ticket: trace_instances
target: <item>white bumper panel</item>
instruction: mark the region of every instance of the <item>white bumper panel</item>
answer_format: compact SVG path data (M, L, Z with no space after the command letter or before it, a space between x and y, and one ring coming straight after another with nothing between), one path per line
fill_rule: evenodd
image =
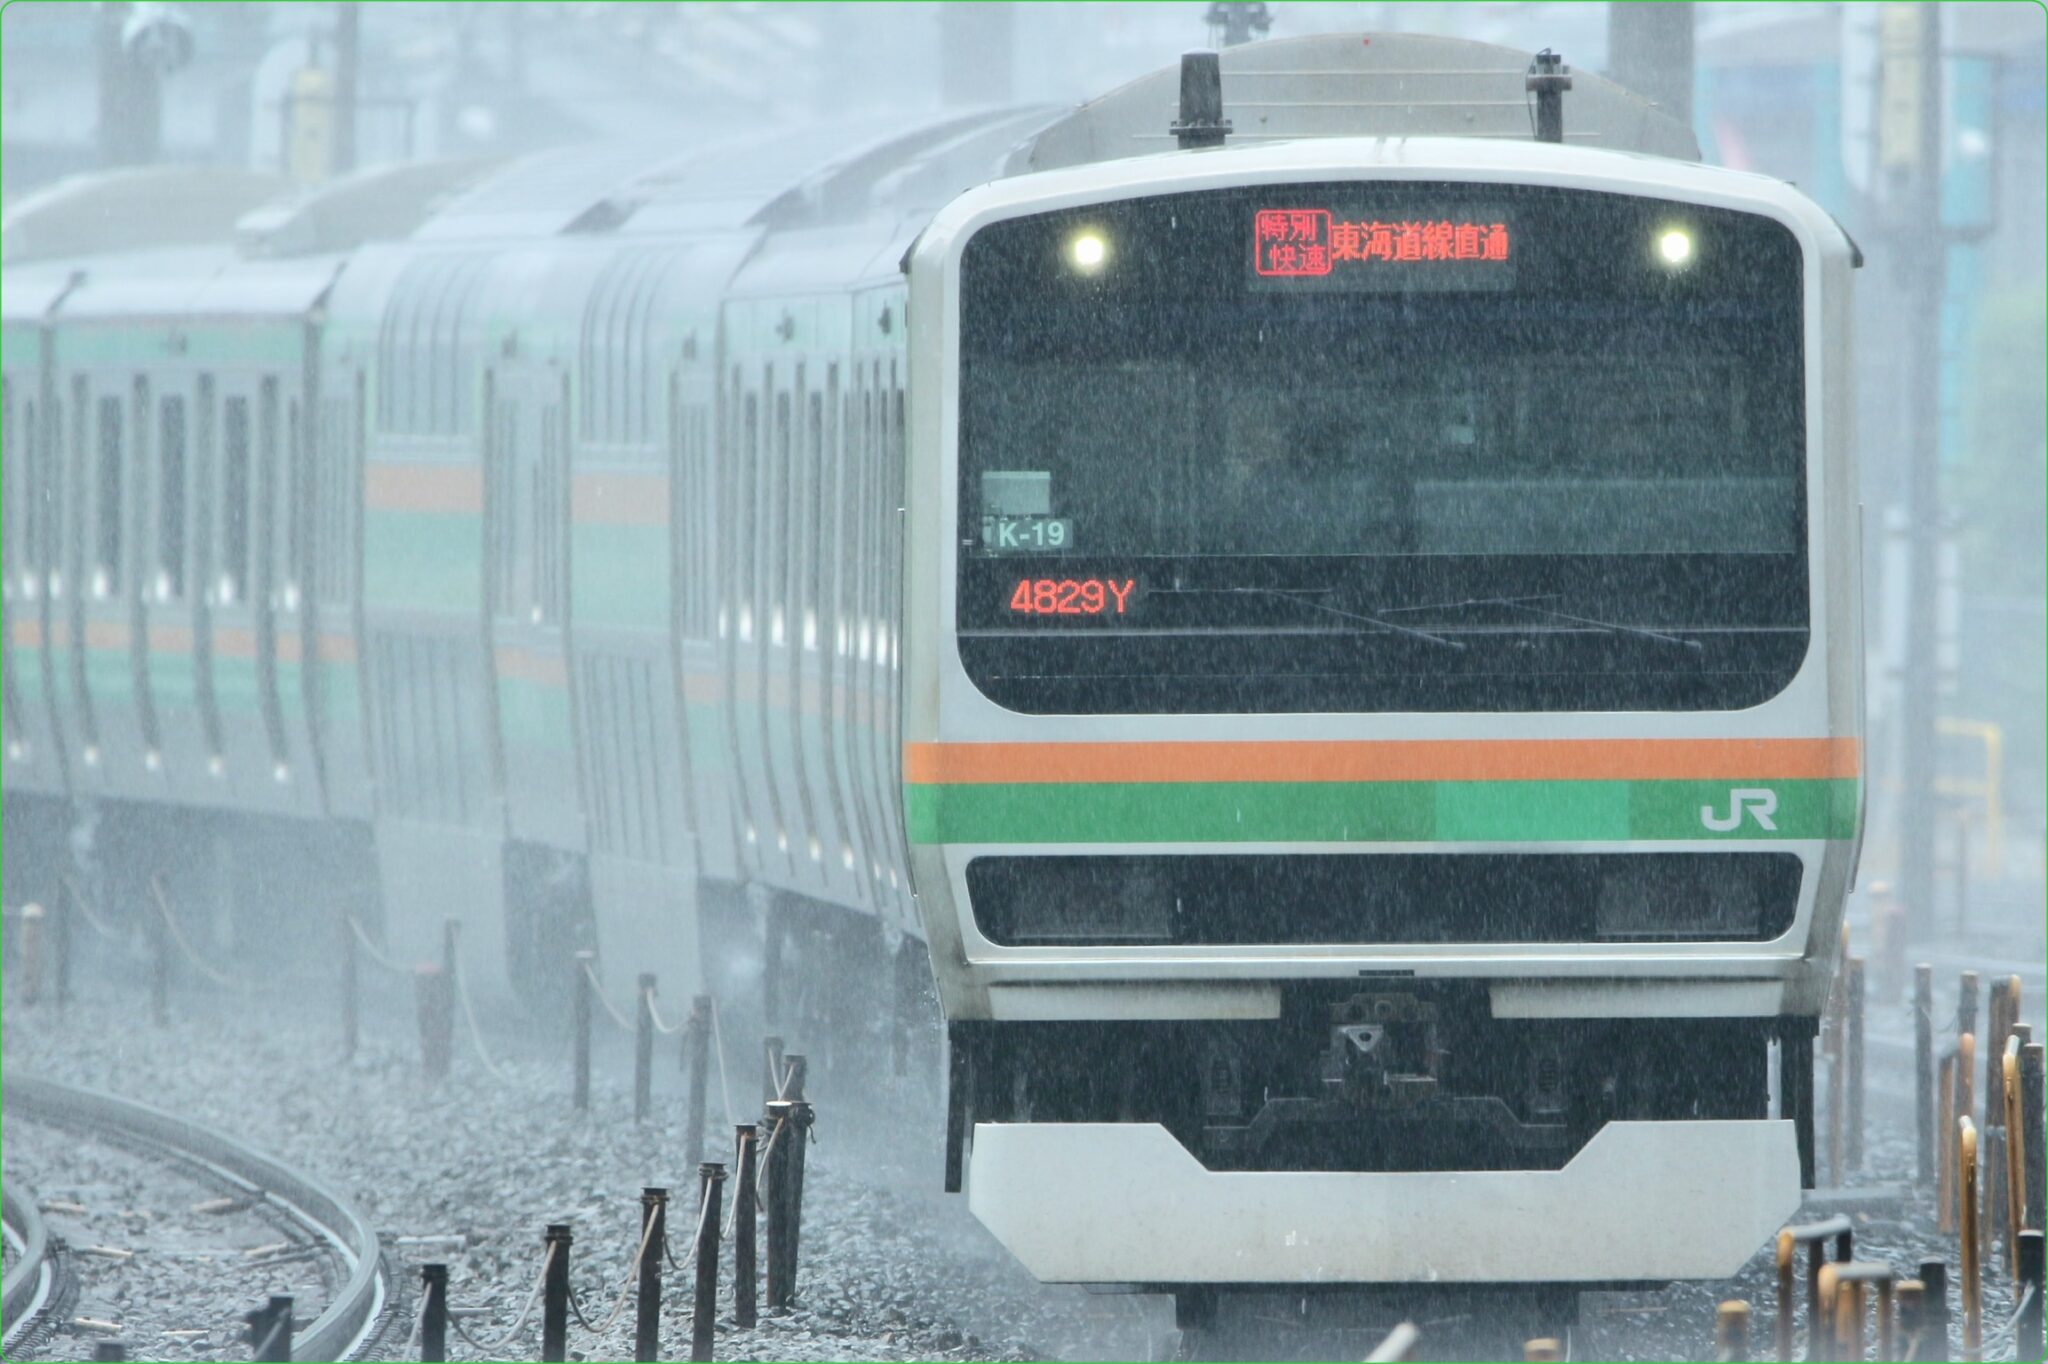
M1210 1172L1157 1124L976 1124L967 1191L973 1213L1040 1281L1083 1283L1315 1283L1628 1281L1727 1277L1738 1271L1797 1211L1801 1200L1794 1125L1788 1120L1609 1122L1562 1170L1449 1173Z

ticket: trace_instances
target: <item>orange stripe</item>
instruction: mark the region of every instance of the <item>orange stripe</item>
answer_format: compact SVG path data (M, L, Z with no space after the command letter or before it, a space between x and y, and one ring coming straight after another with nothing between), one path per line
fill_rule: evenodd
M566 686L567 676L565 660L558 655L541 654L518 648L503 647L495 650L495 666L500 677L528 681L551 686Z
M357 663L357 651L354 636L344 633L323 632L319 637L319 647L322 660L327 662L348 663Z
M1626 780L1855 777L1860 769L1857 741L1848 739L1634 740L1343 741L1105 743L906 743L905 779L924 784L985 783L1320 782L1532 780Z
M13 624L13 642L18 647L33 649L40 648L43 642L43 634L41 621L33 618L16 620Z
M480 514L483 502L482 471L476 465L413 464L372 463L365 468L365 501L370 509L415 512L447 512Z
M193 646L193 632L188 626L150 625L148 632L149 650L154 653L179 654L191 653Z
M213 652L224 657L252 659L256 657L256 644L254 632L245 628L216 627L211 635Z
M655 526L667 525L669 488L667 476L617 473L577 474L572 481L572 520L579 523Z
M130 630L126 623L88 620L85 626L85 643L87 648L98 650L123 650L129 646Z

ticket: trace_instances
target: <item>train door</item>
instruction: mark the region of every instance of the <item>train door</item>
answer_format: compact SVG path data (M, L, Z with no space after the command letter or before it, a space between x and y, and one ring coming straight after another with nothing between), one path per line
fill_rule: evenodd
M143 749L142 762L145 782L152 787L162 784L164 740L155 702L149 608L156 584L155 509L161 493L156 447L152 384L148 376L137 374L130 379L127 398L126 501L127 542L124 591L127 618L130 688Z
M269 786L293 780L276 685L276 625L268 600L278 589L275 570L275 504L283 415L277 375L229 372L218 376L217 436L208 499L212 516L212 576L206 591L210 651L204 674L219 739L217 771L245 801L269 801Z
M765 443L762 388L749 383L746 367L735 365L728 386L729 435L719 460L721 492L726 509L720 524L731 533L731 552L722 557L728 586L721 609L723 715L731 768L737 779L743 866L755 872L767 864L763 835L772 849L775 821L762 744L763 678L760 671L759 610L763 597L762 451Z
M483 429L485 547L483 579L509 825L515 838L565 847L582 847L586 791L569 655L570 399L568 375L515 361L486 371Z
M718 565L721 536L712 460L716 370L695 362L695 337L684 343L683 362L670 376L668 387L668 437L672 622L670 627L678 714L681 718L689 822L699 833L700 875L731 880L739 859L739 826L731 784L725 780L724 741L712 717L718 713L716 630L719 594Z
M146 546L147 561L139 564L148 660L147 683L164 777L173 789L197 797L204 785L208 748L202 726L196 673L192 518L196 504L195 381L189 370L162 368L137 417L138 427L147 426L146 477L150 495L145 502L138 546Z
M281 441L267 511L272 527L271 556L273 588L262 604L273 620L273 665L279 716L279 763L296 761L299 769L291 783L294 805L303 810L325 811L327 774L324 747L324 691L326 675L321 613L315 583L319 533L315 512L318 425L318 332L310 326L302 332L305 358L298 372L288 377L283 396Z

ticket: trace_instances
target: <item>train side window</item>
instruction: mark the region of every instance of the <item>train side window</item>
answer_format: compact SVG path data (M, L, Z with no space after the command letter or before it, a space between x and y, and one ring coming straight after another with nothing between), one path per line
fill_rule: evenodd
M809 457L806 474L809 494L808 529L809 581L807 585L803 626L803 643L805 650L816 651L818 647L824 566L829 554L830 533L826 526L824 512L827 438L826 417L828 406L823 393L813 392L809 399L808 427ZM836 385L836 370L832 370L830 382Z
M128 423L129 435L128 463L133 516L127 516L130 539L127 557L132 566L134 590L139 597L154 592L152 579L156 553L154 546L156 518L152 513L155 490L152 485L156 467L152 460L154 426L151 420L150 384L145 376L137 375L132 383Z
M737 509L742 545L737 561L743 574L738 605L737 636L742 641L752 640L755 603L760 596L761 570L759 555L758 496L760 457L759 396L749 391L743 401L742 441L736 453L741 472L741 499Z
M96 532L93 560L93 595L100 598L119 594L122 576L124 466L124 428L122 402L118 397L104 396L97 401L97 456L95 486L95 512Z
M791 538L788 522L788 490L792 449L790 396L786 391L775 394L775 419L773 457L769 475L769 498L766 510L767 547L774 570L772 594L765 604L771 613L769 630L771 642L779 646L786 642L785 613L788 597Z
M223 459L219 507L220 543L218 586L219 605L230 605L242 599L246 588L250 546L249 507L251 440L249 403L247 397L229 396L222 405Z
M180 395L164 395L159 402L159 451L156 552L158 595L162 600L183 598L185 587L187 429L185 399Z
M259 387L258 430L259 441L255 471L255 519L253 525L256 541L253 590L268 594L274 582L277 533L278 486L281 472L279 387L276 378L263 378Z
M311 576L313 561L309 519L310 504L308 445L299 400L293 397L286 405L287 465L285 526L287 540L285 553L287 605Z

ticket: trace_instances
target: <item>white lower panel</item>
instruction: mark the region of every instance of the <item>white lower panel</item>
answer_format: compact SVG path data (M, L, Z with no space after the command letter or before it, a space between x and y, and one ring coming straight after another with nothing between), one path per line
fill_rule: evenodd
M1786 1120L1610 1122L1562 1170L1453 1173L1338 1173L1210 1172L1157 1124L976 1124L967 1191L972 1211L1040 1281L1086 1283L1210 1283L1577 1282L1717 1278L1732 1275L1797 1212L1801 1199L1794 1126Z

